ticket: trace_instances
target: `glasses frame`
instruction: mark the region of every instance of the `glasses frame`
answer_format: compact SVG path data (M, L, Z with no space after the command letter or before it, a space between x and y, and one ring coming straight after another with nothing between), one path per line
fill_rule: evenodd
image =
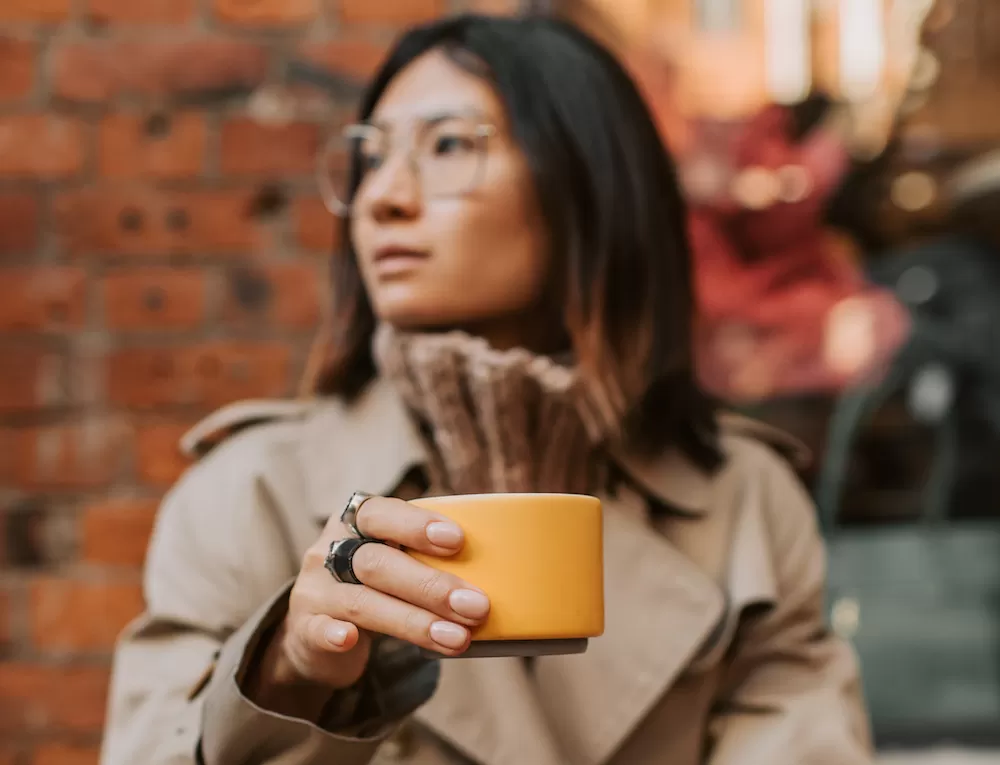
M361 122L347 125L336 135L329 137L317 157L315 172L317 185L324 205L329 212L338 217L347 217L351 211L351 204L340 200L328 173L326 161L336 150L342 150L343 140L360 137L365 131L385 129L369 123ZM480 159L475 179L465 188L453 195L457 196L469 193L481 183L486 170L489 145L489 139L496 135L497 127L477 111L456 111L419 119L415 122L426 125L429 121L452 117L471 118L477 122L475 135ZM417 130L407 130L406 153L407 165L422 185L421 168L415 157ZM347 171L349 175L354 171L354 164L357 159L357 149L349 153ZM389 154L396 147L390 146ZM453 196L449 194L441 197Z

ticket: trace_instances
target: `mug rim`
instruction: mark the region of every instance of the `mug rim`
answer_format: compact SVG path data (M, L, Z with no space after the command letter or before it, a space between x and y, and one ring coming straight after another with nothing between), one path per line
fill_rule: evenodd
M483 492L468 494L441 494L424 496L410 501L415 502L430 499L470 499L503 497L508 498L573 498L600 500L596 495L573 493L547 492Z

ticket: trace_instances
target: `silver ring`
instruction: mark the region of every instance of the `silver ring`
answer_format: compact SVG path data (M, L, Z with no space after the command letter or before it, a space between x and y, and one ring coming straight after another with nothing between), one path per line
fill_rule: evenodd
M353 569L353 558L359 548L366 544L382 544L378 539L349 537L331 542L324 564L325 568L329 571L336 581L346 584L358 585L362 584Z
M357 528L357 514L362 504L374 495L356 491L352 495L340 516L340 521L349 528L354 535L359 538L365 538L365 535Z

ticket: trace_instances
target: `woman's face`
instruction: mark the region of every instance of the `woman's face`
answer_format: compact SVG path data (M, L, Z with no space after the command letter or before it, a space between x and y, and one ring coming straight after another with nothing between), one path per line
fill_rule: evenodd
M487 82L463 70L442 53L435 50L415 60L392 80L368 121L381 129L361 145L369 169L353 201L350 229L362 276L377 317L405 329L457 328L480 334L498 346L529 343L529 328L538 315L549 272L549 247L526 159L512 139L502 103Z

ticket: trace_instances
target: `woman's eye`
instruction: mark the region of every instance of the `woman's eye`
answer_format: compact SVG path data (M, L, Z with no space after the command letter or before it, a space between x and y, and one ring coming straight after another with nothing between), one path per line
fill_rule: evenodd
M435 155L446 155L460 152L473 151L475 148L475 141L471 137L458 135L441 135L435 140L434 151Z

